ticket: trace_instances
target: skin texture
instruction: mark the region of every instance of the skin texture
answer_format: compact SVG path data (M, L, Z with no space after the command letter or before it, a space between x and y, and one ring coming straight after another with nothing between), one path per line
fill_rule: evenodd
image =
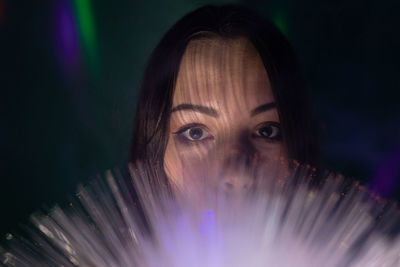
M288 157L280 131L279 117L267 72L257 51L247 39L241 38L228 40L217 37L195 40L191 41L185 51L180 67L176 82L169 125L169 136L164 158L164 169L171 183L175 188L193 190L199 187L201 183L208 188L216 188L231 192L249 190L255 183L251 170L262 168L272 173L280 172L278 161Z

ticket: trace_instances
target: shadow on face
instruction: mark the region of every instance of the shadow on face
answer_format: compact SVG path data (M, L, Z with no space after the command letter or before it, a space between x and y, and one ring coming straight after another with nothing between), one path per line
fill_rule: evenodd
M250 41L244 38L228 39L214 37L195 40L191 41L186 49L180 65L174 92L171 114L169 125L168 140L164 158L164 169L172 185L177 189L196 190L200 187L208 189L214 188L228 192L238 192L244 190L250 190L255 184L254 173L260 169L267 170L272 174L280 173L283 164L278 164L279 159L287 158L287 154L280 130L280 122L269 78L259 54Z

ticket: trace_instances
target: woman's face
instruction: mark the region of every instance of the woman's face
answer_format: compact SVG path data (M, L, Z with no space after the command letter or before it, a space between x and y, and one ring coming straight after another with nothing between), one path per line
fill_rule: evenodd
M168 140L164 158L164 169L171 183L179 189L187 188L194 189L199 185L199 181L205 182L210 186L229 191L248 190L254 183L254 175L247 173L246 169L262 168L271 172L279 172L278 161L286 156L286 150L281 137L280 122L268 75L257 51L249 41L243 38L231 40L225 40L217 38L190 41L183 56L176 82L169 125Z

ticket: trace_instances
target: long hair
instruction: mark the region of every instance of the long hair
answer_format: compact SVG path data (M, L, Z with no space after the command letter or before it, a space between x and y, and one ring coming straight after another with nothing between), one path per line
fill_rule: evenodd
M215 35L226 39L242 37L247 38L257 50L262 60L269 77L276 102L281 125L283 140L286 144L289 159L294 159L299 162L316 166L318 159L318 148L311 115L310 106L307 100L306 91L295 56L289 43L273 23L254 12L243 7L232 5L222 6L205 6L188 14L181 19L167 32L153 51L144 74L134 122L131 150L131 161L149 162L154 168L160 168L162 173L163 160L168 138L168 127L175 85L181 60L188 44L191 40L199 38L203 33Z

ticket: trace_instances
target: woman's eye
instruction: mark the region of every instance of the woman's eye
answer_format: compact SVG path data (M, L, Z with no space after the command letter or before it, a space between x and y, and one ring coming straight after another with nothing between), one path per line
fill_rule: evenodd
M205 139L211 137L211 136L207 130L203 127L199 126L188 126L190 127L185 127L174 134L177 134L182 137L190 141L200 141Z
M257 128L256 133L257 137L259 137L269 139L275 141L277 141L281 139L281 132L279 123L268 123L262 125Z

